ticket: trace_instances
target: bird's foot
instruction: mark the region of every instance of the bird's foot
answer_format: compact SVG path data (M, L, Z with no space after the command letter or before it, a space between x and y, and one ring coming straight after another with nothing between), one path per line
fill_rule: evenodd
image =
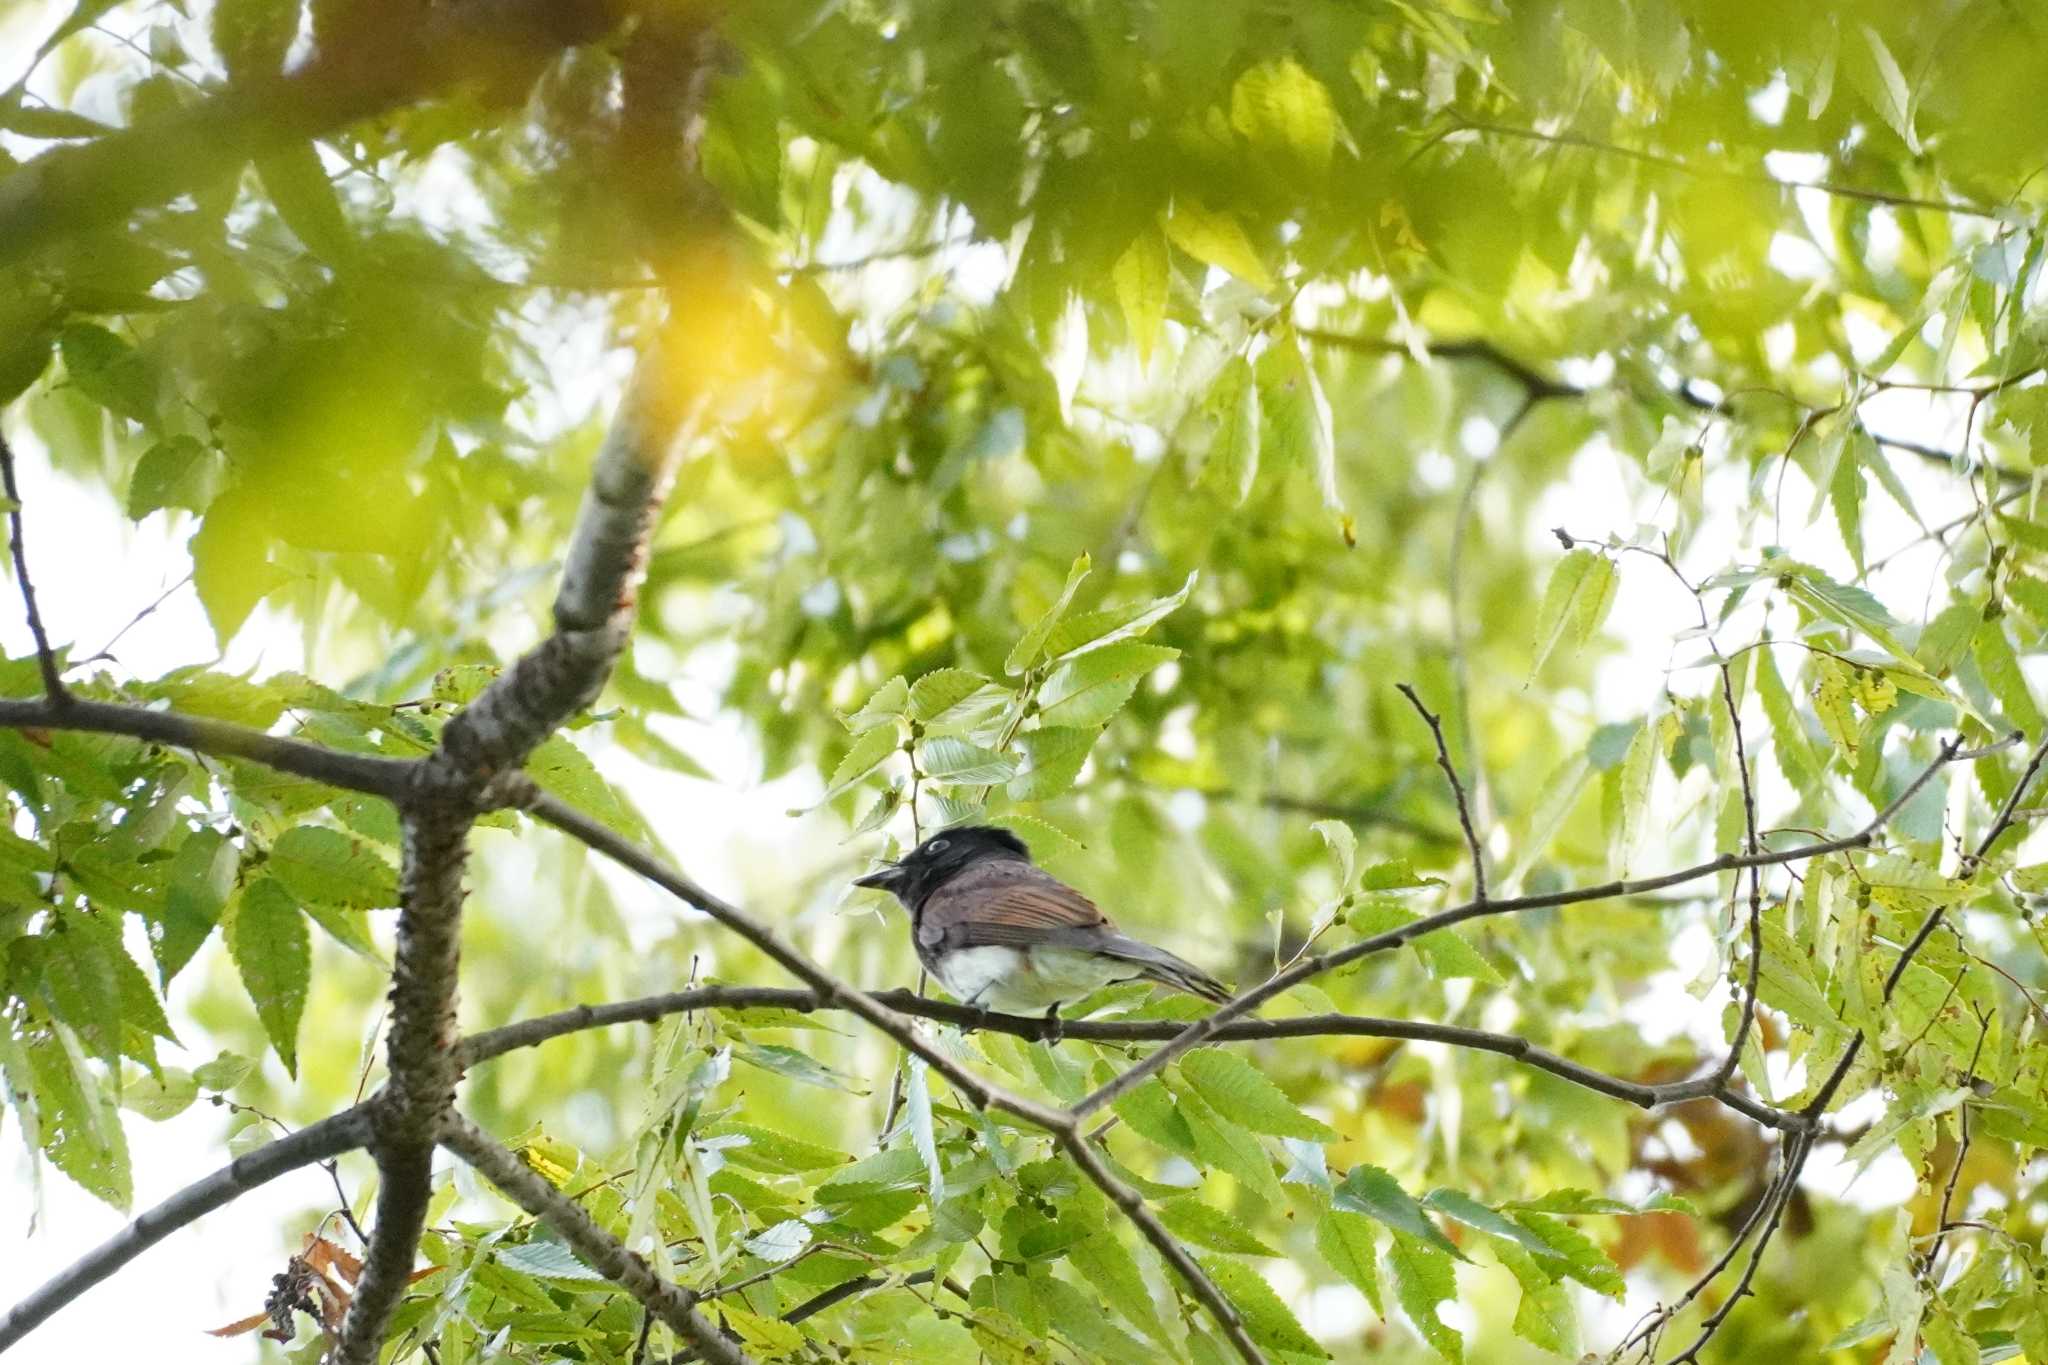
M1049 1046L1055 1046L1064 1039L1063 1021L1059 1013L1059 1006L1055 1004L1047 1009L1044 1016L1044 1032L1041 1039Z

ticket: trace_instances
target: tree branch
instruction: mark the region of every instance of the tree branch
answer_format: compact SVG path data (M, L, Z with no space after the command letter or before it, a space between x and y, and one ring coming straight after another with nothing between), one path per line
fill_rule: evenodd
M751 1365L750 1357L695 1308L701 1296L661 1277L638 1255L598 1225L578 1202L563 1194L513 1152L494 1140L463 1115L451 1114L444 1119L439 1142L474 1168L512 1201L553 1228L587 1265L631 1294L664 1323L694 1343L702 1358L723 1365Z
M277 770L338 787L397 800L407 789L415 761L341 752L226 722L137 706L85 700L67 692L65 701L0 699L0 724L13 728L32 728L114 734L212 755L247 759Z
M387 1084L372 1112L380 1176L378 1214L361 1276L334 1354L336 1365L374 1365L392 1313L407 1284L429 1200L432 1148L444 1119L452 1114L457 1079L455 1008L467 839L478 813L503 803L503 792L534 790L519 768L534 748L599 693L629 636L656 516L673 479L687 407L658 342L647 344L598 455L570 544L551 635L513 664L444 727L436 750L413 766L400 804L403 838L400 909L390 997Z
M234 174L245 162L430 96L473 78L499 89L516 88L565 47L593 40L607 31L630 6L626 0L461 0L451 5L376 7L294 72L234 84L199 103L97 138L52 149L0 178L0 267L56 242L71 239Z
M1644 1109L1705 1099L1717 1100L1765 1126L1792 1132L1805 1127L1800 1115L1764 1104L1717 1082L1713 1076L1659 1084L1633 1081L1583 1066L1521 1036L1433 1022L1332 1013L1277 1019L1237 1019L1217 1029L1204 1044L1342 1036L1433 1042L1502 1056ZM469 1036L457 1048L458 1063L467 1068L516 1050L578 1032L625 1023L643 1023L694 1010L784 1009L805 1013L844 1007L807 988L712 986L599 1005L584 1005ZM1034 1041L1071 1040L1123 1044L1170 1041L1186 1026L1168 1020L1066 1020L1056 1029L1043 1017L993 1013L896 989L871 993L872 1000L898 1013L948 1023L965 1032L999 1032Z
M26 617L35 645L46 696L52 705L61 706L68 698L41 616L27 561L24 542L21 496L13 451L4 434L0 432L0 481L10 505L7 510L13 566L24 605Z
M54 1314L168 1235L275 1178L363 1146L371 1134L366 1106L358 1105L249 1152L141 1214L106 1242L62 1271L20 1301L0 1321L0 1351L5 1351Z
M1475 918L1608 899L1669 887L1730 870L1786 864L1871 845L1876 835L1942 767L1964 755L1959 738L1946 741L1936 759L1864 828L1851 835L1817 841L1787 850L1741 855L1726 853L1706 862L1658 876L1491 901L1470 901L1362 940L1336 952L1307 957L1184 1028L1174 1039L1070 1107L1077 1117L1095 1111L1158 1072L1173 1059L1212 1036L1221 1027L1308 979L1374 954L1395 949L1426 934Z

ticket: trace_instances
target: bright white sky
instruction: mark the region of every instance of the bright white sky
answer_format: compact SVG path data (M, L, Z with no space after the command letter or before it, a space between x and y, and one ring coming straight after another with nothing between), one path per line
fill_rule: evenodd
M163 513L136 527L101 494L54 475L34 437L17 421L8 428L20 459L31 563L53 636L90 654L126 627L117 652L124 667L143 677L210 658L212 631L190 586L172 592L146 620L130 622L186 573L188 524L167 525ZM107 1342L107 1332L147 1323L152 1358L168 1365L233 1365L257 1358L254 1338L219 1343L201 1332L257 1310L286 1248L286 1214L332 1203L326 1175L310 1169L285 1178L170 1238L16 1347L10 1365L71 1365L84 1342ZM654 772L616 752L602 760L644 810L661 812L673 853L711 886L739 890L763 867L779 867L783 886L801 885L831 843L784 814L816 793L811 776L766 789L750 785L754 756L735 728L695 725L681 740L727 782L714 786ZM15 1128L0 1123L0 1283L23 1290L116 1231L124 1219L45 1166L36 1235L24 1237L38 1204ZM1664 668L1704 652L1692 644L1670 645L1674 610L1690 611L1659 572L1625 572L1608 632L1625 646L1603 667L1583 708L1604 720L1639 715L1662 683ZM1554 524L1582 535L1630 534L1647 501L1635 461L1593 447L1582 454L1569 487L1518 521L1500 507L1490 519L1545 543ZM226 1117L200 1106L163 1125L127 1116L138 1211L221 1163ZM1719 997L1698 1001L1684 990L1714 949L1703 930L1674 943L1675 969L1633 1013L1669 1032L1672 1018L1693 1020L1703 1037L1719 1014ZM1868 421L1890 434L1952 444L1961 436L1956 412L1925 395L1890 394L1865 408ZM1739 472L1727 470L1709 489L1710 524L1687 569L1711 571L1736 554L1754 558L1730 513L1747 496ZM231 647L226 665L269 671L303 666L297 629L261 612ZM1810 491L1796 471L1788 481L1784 542L1800 557L1846 570L1829 518L1805 528ZM0 81L6 81L46 24L34 4L0 8ZM1873 557L1914 538L1913 525L1874 487L1867 503L1867 538ZM1912 1188L1904 1162L1894 1156L1862 1177L1850 1195L1873 1206L1893 1202ZM1896 457L1931 523L1964 506L1911 457ZM1333 1330L1356 1320L1363 1303L1347 1288L1299 1305L1312 1329ZM1583 1297L1589 1340L1609 1339L1649 1305L1639 1292L1620 1307ZM0 583L0 645L17 657L31 648L10 581ZM1874 585L1880 596L1927 581L1933 549L1906 556ZM677 913L661 897L622 881L618 894L629 915L652 926ZM172 986L171 1020L186 1036L203 1036L186 1008L198 969ZM1851 1174L1817 1157L1806 1178L1816 1188L1840 1194ZM989 247L954 261L978 288L993 287ZM712 658L685 667L687 688L709 697L719 664ZM911 287L911 266L883 266L878 288ZM611 403L603 382L579 386L573 402ZM862 253L865 244L849 241L821 254L830 260ZM208 1058L167 1050L167 1059L189 1067ZM1789 249L1782 266L1795 275L1809 264ZM358 1040L307 1039L305 1046L358 1046ZM352 1193L366 1172L360 1165L343 1173ZM1918 616L1917 602L1891 603L1902 617ZM746 843L729 836L740 829L760 832Z

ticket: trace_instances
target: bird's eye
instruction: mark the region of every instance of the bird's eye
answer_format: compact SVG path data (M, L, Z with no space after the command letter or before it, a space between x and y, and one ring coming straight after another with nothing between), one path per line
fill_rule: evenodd
M928 853L935 854L942 852L950 846L950 840L939 838L930 842L926 847Z

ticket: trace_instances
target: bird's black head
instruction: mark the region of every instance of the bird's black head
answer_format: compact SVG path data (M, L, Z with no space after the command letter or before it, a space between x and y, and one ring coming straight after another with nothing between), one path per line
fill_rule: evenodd
M931 836L897 862L856 880L855 885L889 891L914 912L933 891L970 865L991 858L1030 859L1027 845L1010 831L994 826L975 825L955 827Z

